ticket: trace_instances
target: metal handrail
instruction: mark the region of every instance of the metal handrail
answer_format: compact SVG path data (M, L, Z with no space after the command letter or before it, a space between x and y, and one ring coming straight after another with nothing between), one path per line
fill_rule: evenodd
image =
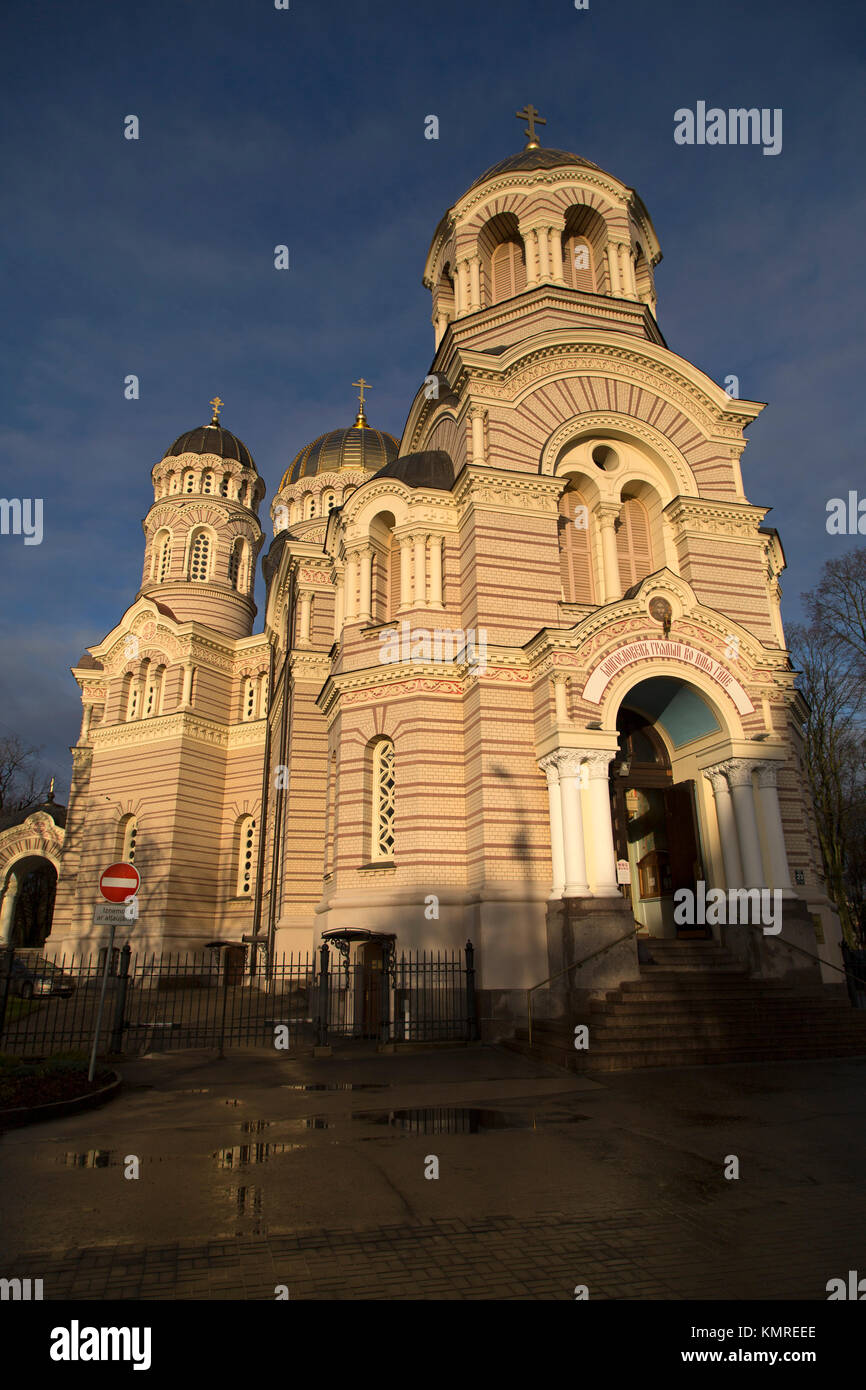
M630 932L604 945L580 960L571 964L560 971L526 990L527 1002L528 1030L528 1045L532 1044L532 1017L531 996L533 992L558 979L575 969L580 968L589 961L618 945L636 936L645 925L634 919L636 925Z

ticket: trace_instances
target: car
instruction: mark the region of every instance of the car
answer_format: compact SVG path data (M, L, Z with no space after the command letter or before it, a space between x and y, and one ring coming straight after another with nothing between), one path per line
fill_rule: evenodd
M69 997L73 994L75 987L74 980L51 962L43 961L31 964L22 960L13 960L9 991L27 1000L35 997L56 996Z

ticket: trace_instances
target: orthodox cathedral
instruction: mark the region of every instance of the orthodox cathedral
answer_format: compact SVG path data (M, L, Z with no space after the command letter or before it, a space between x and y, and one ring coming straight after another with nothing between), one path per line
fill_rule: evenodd
M591 957L583 981L595 992L638 975L639 937L716 937L757 975L795 977L816 969L795 947L838 963L839 921L826 893L802 757L802 709L780 619L781 540L742 485L743 432L764 407L732 396L668 347L658 324L654 273L662 255L649 213L637 192L585 158L540 144L531 106L526 148L487 169L440 219L423 265L436 349L398 440L369 424L363 377L357 418L303 446L283 475L270 506L273 535L262 558L267 598L260 632L253 597L266 489L248 447L222 424L218 397L209 423L181 434L152 469L154 502L145 519L142 586L114 629L86 651L73 671L84 704L67 809L47 804L0 834L0 939L10 939L21 877L37 859L51 862L59 879L47 953L95 950L105 931L92 925L100 872L113 861L133 861L142 878L133 944L144 951L197 949L216 940L244 945L247 968L287 951L311 955L326 933L348 932L368 954L382 936L405 950L474 947L487 1016L572 961ZM713 889L718 899L778 903L780 920L770 928L701 911Z

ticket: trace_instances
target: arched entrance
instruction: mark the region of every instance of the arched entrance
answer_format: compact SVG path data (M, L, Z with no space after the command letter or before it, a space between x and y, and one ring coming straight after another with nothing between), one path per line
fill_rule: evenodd
M674 913L674 893L683 887L695 892L697 882L704 877L693 778L675 781L667 747L651 717L624 703L617 718L620 752L612 762L609 775L614 846L619 866L628 865L627 874L621 871L623 896L630 899L635 919L653 936L675 936L705 939L711 935L708 928L676 925Z
M8 877L15 879L12 904L10 911L11 918L8 944L25 949L41 949L51 929L57 884L57 870L48 859L38 856L30 856L16 862Z

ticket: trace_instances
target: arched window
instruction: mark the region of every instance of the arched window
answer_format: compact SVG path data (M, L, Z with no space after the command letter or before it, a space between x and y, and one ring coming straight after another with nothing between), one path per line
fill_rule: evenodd
M312 519L316 514L316 498L312 495L308 495L305 499L305 515L306 519Z
M643 253L642 249L639 244L636 248L635 269L635 279L638 296L643 302L651 305L655 296L652 273L647 260Z
M595 602L589 522L589 510L581 493L570 486L559 500L559 546L562 592L566 602L591 604Z
M265 672L260 675L258 683L259 688L258 693L258 710L260 718L264 718L267 714L268 702L268 673Z
M291 527L297 520L298 507L295 501L291 500L288 505L288 526Z
M243 705L242 716L245 721L254 719L256 712L256 684L253 677L246 677L243 689Z
M161 537L158 543L156 566L156 578L158 582L165 582L169 575L171 563L172 545L170 533L166 532Z
M436 313L447 321L453 320L455 309L455 295L453 279L450 271L450 267L446 262L439 280L436 304Z
M220 496L224 497L228 497L229 493L229 475L224 475L221 480L220 487Z
M124 720L128 720L133 717L131 713L132 697L132 687L133 677L131 672L126 672L123 677L121 689L120 714L120 718Z
M336 494L332 491L328 491L323 498L323 510L325 515L329 514L337 505Z
M116 851L121 861L132 864L135 862L136 844L138 833L138 825L137 818L130 813L121 818L118 828L118 833L116 845Z
M204 474L202 486L202 492L205 494L212 494L214 480L213 475L210 471Z
M246 482L245 482L240 485L238 492L238 501L243 504L246 504L247 498L247 490L248 486Z
M592 249L586 237L572 234L563 237L563 267L566 284L575 289L594 293L596 288L593 261Z
M143 682L144 694L144 702L143 717L147 718L161 713L166 668L163 664L154 669L149 665Z
M253 858L254 854L256 822L254 818L248 815L241 818L238 824L238 851L236 896L251 896L254 883L254 869Z
M616 523L616 539L620 578L623 592L654 571L649 517L644 503L634 497L624 497L621 513Z
M526 288L526 270L524 248L519 239L513 239L501 243L494 249L491 260L492 296L494 303L507 299Z
M389 738L380 741L373 747L372 806L372 857L373 861L392 860L394 856L395 838L395 771L394 744Z
M180 486L179 474L174 474L171 477L170 486L170 490L173 494L178 491Z
M194 489L194 482L195 480L193 472L188 472L186 476L184 489L186 493L192 493Z
M190 559L189 576L191 580L206 581L209 575L210 559L210 538L207 532L199 531L194 536L190 552Z

